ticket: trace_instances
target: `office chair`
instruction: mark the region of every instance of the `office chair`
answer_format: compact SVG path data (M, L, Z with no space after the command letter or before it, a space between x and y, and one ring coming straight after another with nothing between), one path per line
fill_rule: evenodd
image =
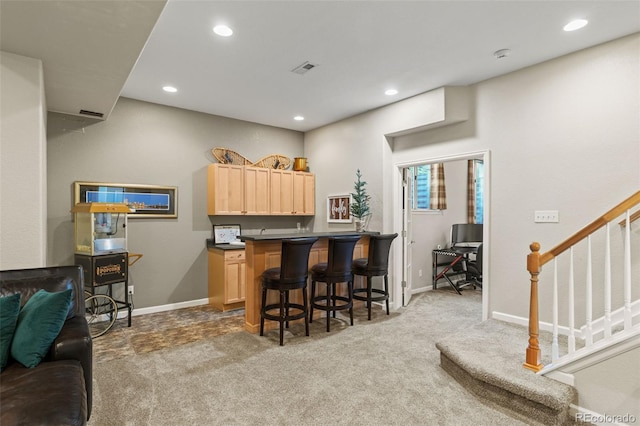
M466 281L464 285L471 285L475 288L477 286L482 288L483 270L483 244L478 245L478 249L475 260L467 262Z

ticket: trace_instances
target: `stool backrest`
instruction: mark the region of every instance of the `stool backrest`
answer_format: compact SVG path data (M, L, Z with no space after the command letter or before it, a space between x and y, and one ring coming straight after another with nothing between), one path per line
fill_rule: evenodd
M329 277L342 277L346 275L350 275L353 259L353 254L355 246L362 236L359 235L350 236L332 237L328 238L328 260L326 274Z
M308 266L310 250L312 246L319 238L294 238L282 240L281 269L281 275L280 282L283 284L301 282L306 282L308 275Z
M370 235L367 271L374 272L380 274L386 274L388 270L388 261L391 244L398 235L399 234L396 233L392 234Z

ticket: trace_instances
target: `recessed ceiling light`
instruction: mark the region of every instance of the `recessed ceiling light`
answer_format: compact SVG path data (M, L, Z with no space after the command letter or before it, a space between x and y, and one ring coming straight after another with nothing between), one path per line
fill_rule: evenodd
M233 34L233 30L229 27L225 25L218 25L213 28L214 33L215 33L220 36L224 37L228 37L232 35Z
M385 95L389 96L396 95L398 92L398 90L394 89L389 89L385 91Z
M298 115L294 117L294 120L299 121L303 121L304 119L304 117L300 115Z
M177 92L177 88L176 88L172 86L165 86L164 85L163 90L170 93L174 93Z
M585 19L577 19L570 22L563 27L564 31L574 31L578 29L582 28L588 24L588 21Z

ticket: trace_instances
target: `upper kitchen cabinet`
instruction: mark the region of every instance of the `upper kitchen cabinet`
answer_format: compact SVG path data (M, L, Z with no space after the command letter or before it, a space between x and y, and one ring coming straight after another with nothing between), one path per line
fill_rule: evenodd
M271 192L271 215L296 215L311 216L315 214L315 177L312 173L290 171L286 170L271 170L270 184Z
M293 210L295 215L315 215L315 177L312 173L299 172L295 172L293 180L293 191L294 195L293 202L294 208Z
M269 169L216 163L208 166L208 215L269 215Z
M280 170L275 169L270 171L271 209L271 215L291 215L294 209L294 203L293 205L294 196L293 191L294 187L293 183L294 179L294 171Z

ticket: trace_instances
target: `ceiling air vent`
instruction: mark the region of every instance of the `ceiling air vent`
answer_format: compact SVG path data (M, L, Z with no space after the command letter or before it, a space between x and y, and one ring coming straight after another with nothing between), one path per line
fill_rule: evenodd
M102 118L104 114L102 113L86 110L80 110L80 114L89 116Z
M305 62L291 70L291 72L302 75L306 73L312 69L318 66L318 64L315 64L308 61L305 61Z

